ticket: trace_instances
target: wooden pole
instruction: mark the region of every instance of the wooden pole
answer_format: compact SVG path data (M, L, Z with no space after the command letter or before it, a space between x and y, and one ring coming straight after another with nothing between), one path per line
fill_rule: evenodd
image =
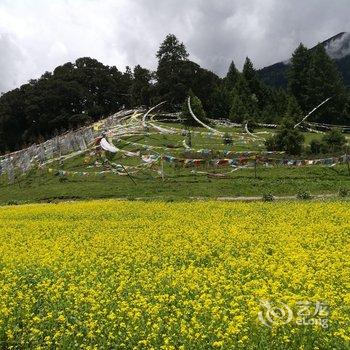
M128 172L126 168L121 164L121 165L123 169L127 175L132 181L136 186L136 181L134 179Z

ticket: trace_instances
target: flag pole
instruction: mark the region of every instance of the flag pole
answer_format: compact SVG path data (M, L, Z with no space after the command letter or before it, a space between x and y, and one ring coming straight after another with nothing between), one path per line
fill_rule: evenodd
M123 169L127 175L132 181L136 186L137 184L135 180L134 180L132 176L128 173L127 169L121 164L120 164Z

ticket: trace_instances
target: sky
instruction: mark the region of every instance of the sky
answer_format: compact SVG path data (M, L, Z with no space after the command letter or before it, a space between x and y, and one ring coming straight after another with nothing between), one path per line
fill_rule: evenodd
M175 34L186 46L192 60L222 76L226 74L229 64L233 60L240 69L247 55L251 58L257 69L289 58L300 42L310 47L342 31L349 31L350 0L153 0L0 0L0 91L4 92L17 87L31 79L39 78L45 71L51 71L57 66L84 56L93 57L105 64L116 66L124 72L126 64L132 67L138 64L150 69L155 69L157 65L155 54L160 44L168 33Z

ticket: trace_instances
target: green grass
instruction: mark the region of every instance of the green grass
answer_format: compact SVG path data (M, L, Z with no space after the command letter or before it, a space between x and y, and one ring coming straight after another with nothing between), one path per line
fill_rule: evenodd
M213 173L227 173L233 169L229 167L219 168L202 166L198 169L178 167L164 163L165 177L164 182L157 172L146 170L135 175L136 186L128 177L110 174L85 177L69 174L62 182L59 176L55 175L56 170L61 169L69 171L97 172L105 169L93 167L88 168L84 163L84 156L79 156L64 163L62 168L56 163L49 165L55 172L33 170L27 175L18 177L14 184L8 185L5 177L0 178L0 204L23 202L36 202L74 199L79 200L101 198L119 198L132 199L136 198L151 199L178 200L201 197L207 198L247 196L261 196L267 193L277 196L286 196L295 195L299 192L306 191L312 194L322 194L337 193L341 188L350 190L350 178L346 165L338 165L334 167L319 166L303 167L298 168L281 166L272 168L258 167L256 177L253 169L241 169L222 178L211 177L204 174L193 174L191 170L206 171ZM174 135L151 134L144 136L132 136L114 141L119 148L130 151L141 151L141 154L149 154L157 152L161 154L170 155L180 158L186 157L182 143L186 137L178 134ZM220 136L192 134L192 146L196 149L211 149L214 153L213 158L224 158L223 150L241 151L264 150L261 141L246 142L250 138L243 135L240 129L233 129L233 146L225 146ZM114 157L113 161L128 166L135 166L141 163L138 158L130 158L119 155ZM145 145L162 147L151 151L136 145L131 145L130 141ZM162 124L161 126L181 128L181 124ZM306 139L321 136L305 132ZM193 128L197 131L205 132L204 128ZM90 164L94 163L97 158L91 158ZM171 149L163 149L170 146L176 147Z
M21 179L12 185L5 184L3 179L0 189L0 204L6 204L10 202L36 202L62 200L79 200L99 198L119 198L132 199L139 198L148 199L181 200L193 197L203 197L208 198L246 196L261 196L265 193L270 193L276 196L296 195L299 191L307 191L314 195L319 194L336 193L341 188L350 190L350 179L346 166L340 165L333 168L319 166L296 168L279 167L273 168L257 168L257 179L253 169L243 169L229 175L225 178L211 178L205 175L195 175L190 173L191 169L174 169L169 166L165 166L165 181L154 173L146 172L135 176L136 186L128 177L109 174L104 176L95 175L88 177L73 175L68 175L66 181L62 182L58 176L46 173L33 173Z

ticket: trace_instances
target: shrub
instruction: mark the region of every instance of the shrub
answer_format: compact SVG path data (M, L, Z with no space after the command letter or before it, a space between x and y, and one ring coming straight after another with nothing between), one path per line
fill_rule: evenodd
M285 119L280 128L278 129L276 134L270 138L266 140L265 145L268 151L284 151L288 154L294 155L298 155L302 152L304 140L304 136L296 129L294 129L294 124L290 121Z
M224 145L231 145L233 144L233 140L231 135L227 133L225 133L223 137L223 141Z
M264 194L263 193L262 200L265 202L271 202L275 200L274 196L272 194L268 193Z
M305 191L300 191L299 193L298 191L297 198L303 200L308 200L312 198L311 194L309 192Z
M311 140L310 145L310 149L312 154L317 154L321 153L321 149L322 145L321 141L316 139L312 139L314 140Z
M344 147L346 143L346 139L345 137L339 129L334 129L329 132L323 136L322 140L326 145L330 152L334 152L341 151L343 147Z
M336 129L334 129L324 135L321 140L313 139L310 143L310 150L312 154L327 153L329 153L338 152L342 150L346 143L346 139L345 137L340 130Z
M339 196L343 198L350 196L349 195L349 190L344 188L340 188L342 189L339 189Z
M11 200L7 202L7 205L10 206L14 206L19 205L19 202L15 200Z

